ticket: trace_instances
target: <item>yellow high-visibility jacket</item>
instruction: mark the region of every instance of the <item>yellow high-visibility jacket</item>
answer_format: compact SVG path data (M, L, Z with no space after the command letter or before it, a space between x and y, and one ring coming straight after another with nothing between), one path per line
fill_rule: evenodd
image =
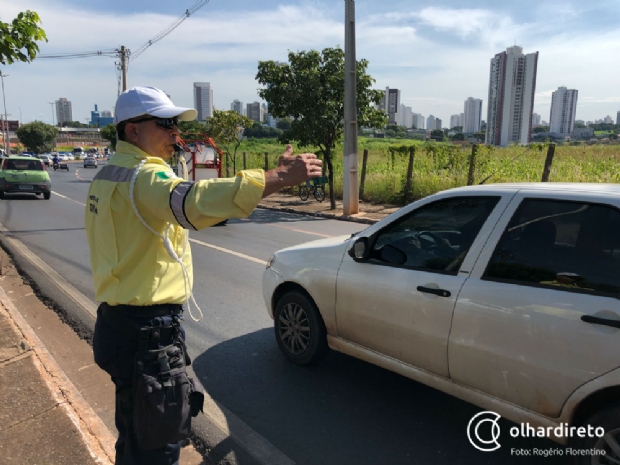
M162 239L145 227L134 212L130 200L130 182L140 162L146 158L146 162L137 175L134 190L135 205L143 219L156 231L163 235L167 225L171 225L168 235L178 256L182 256L187 230L199 230L215 224L227 218L246 218L261 200L265 185L264 170L245 170L237 173L236 177L193 182L176 177L169 166L160 158L152 157L133 145L119 140L116 153L94 178L89 190L85 214L85 220L96 299L111 305L127 304L141 306L165 303L182 304L186 298L182 266L171 257L164 247ZM191 288L193 281L191 253L188 246L183 261L189 274Z

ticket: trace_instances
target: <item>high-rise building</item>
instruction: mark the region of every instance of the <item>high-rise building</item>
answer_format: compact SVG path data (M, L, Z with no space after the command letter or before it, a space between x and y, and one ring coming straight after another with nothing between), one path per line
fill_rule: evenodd
M532 116L532 127L536 127L541 126L541 115L537 114L538 113L533 113Z
M470 96L464 103L464 119L462 125L464 134L473 134L479 132L481 127L481 119L482 103L482 99L477 99Z
M518 46L514 46L494 56L490 62L490 75L486 137L486 143L491 145L506 146L511 143L525 144L531 142L532 117L537 74L538 52L525 55L522 48Z
M431 114L426 120L426 129L429 131L434 130L436 126L436 118Z
M603 123L608 124L613 124L613 120L611 116L607 115L603 120Z
M72 110L72 105L70 101L66 98L60 98L55 102L56 108L56 115L57 123L61 124L61 123L73 121Z
M197 121L203 121L213 116L213 90L209 82L194 82L194 106L197 111Z
M455 127L461 126L460 122L461 120L460 114L454 114L456 115L451 115L450 120L450 129L454 128Z
M244 114L244 112L243 103L238 100L235 99L231 104L231 110L243 116Z
M112 118L113 116L111 111L109 110L102 110L101 113L101 117L106 118Z
M575 119L578 96L578 91L573 89L568 89L565 87L560 87L552 93L552 99L550 117L550 132L557 134L567 135L571 134L574 128Z
M261 121L261 106L259 102L256 102L252 103L248 103L246 109L246 116L251 119L255 121L260 123Z
M397 124L404 127L408 129L413 126L413 113L412 108L401 104L400 109L397 115L398 119Z
M442 120L440 118L436 118L435 121L435 129L442 129Z
M388 87L386 87L382 102L378 105L378 109L383 109L387 113L388 117L388 125L394 125L399 124L400 115L398 114L400 109L400 90L396 89L391 89Z
M418 129L424 129L425 127L425 119L422 114L417 113L413 113L413 126L415 126L417 130Z
M620 111L618 111L617 114L616 124L619 125L620 125Z

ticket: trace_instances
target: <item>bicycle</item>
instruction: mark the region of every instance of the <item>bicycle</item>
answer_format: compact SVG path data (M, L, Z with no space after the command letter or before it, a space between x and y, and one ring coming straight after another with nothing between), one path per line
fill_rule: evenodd
M328 176L320 176L322 177L313 178L310 183L303 184L299 186L299 196L302 201L307 201L311 192L315 199L319 202L323 202L325 198L325 185L328 181Z

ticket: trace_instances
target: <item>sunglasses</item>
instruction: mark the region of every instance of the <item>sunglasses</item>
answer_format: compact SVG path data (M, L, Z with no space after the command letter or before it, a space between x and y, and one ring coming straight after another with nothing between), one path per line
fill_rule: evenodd
M172 130L176 125L178 128L178 117L168 118L162 118L152 116L141 118L139 119L127 121L136 124L149 121L155 121L156 124L161 127L168 130Z

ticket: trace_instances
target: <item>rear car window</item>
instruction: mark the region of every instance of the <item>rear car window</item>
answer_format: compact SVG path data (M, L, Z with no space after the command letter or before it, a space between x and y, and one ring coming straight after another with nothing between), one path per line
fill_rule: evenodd
M21 160L9 159L4 161L3 169L7 170L30 171L43 171L44 169L40 160Z

